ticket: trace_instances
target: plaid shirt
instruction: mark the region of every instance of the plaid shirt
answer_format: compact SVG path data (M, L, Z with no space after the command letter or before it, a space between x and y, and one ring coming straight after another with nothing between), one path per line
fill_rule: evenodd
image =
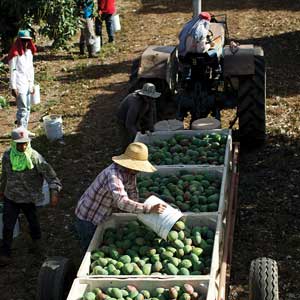
M138 194L136 182L136 175L130 173L127 169L113 163L102 171L81 197L76 208L75 213L79 219L91 222L95 225L97 225L103 221L112 214L113 208L132 213L149 213L151 207L138 202Z

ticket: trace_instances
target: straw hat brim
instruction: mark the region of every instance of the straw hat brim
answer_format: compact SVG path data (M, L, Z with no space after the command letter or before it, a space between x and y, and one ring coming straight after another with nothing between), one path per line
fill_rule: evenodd
M137 160L130 158L124 154L121 155L112 157L112 160L116 163L126 168L138 171L151 173L156 171L157 170L149 161L145 161Z
M138 90L137 92L140 96L141 95L147 96L152 98L156 98L160 97L161 93L157 92L151 93L152 94L148 93L147 93L142 90Z

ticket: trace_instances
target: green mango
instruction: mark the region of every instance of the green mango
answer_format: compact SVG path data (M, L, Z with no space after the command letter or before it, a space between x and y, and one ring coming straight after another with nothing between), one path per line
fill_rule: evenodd
M119 257L119 261L120 261L124 264L132 262L131 261L131 257L128 255L123 255Z
M207 198L207 202L210 203L215 203L213 202L218 203L219 201L219 197L220 197L219 193L214 193L216 194L211 195L208 197Z
M122 272L126 275L130 275L133 271L133 265L130 263L126 263L122 268Z
M151 264L146 264L142 267L142 271L144 275L150 275L151 274L151 270L152 266Z
M156 261L152 266L153 270L153 272L160 272L161 271L163 267L161 262L160 261Z
M212 204L208 204L207 209L209 212L213 212L218 211L218 205L215 203L210 203Z
M174 230L171 230L168 234L167 239L170 241L176 241L174 240L178 239L178 232Z
M179 269L174 265L170 263L167 263L166 267L166 271L168 275L177 275L179 271Z
M184 247L184 243L180 240L178 239L173 242L174 247L178 249L179 248L183 248Z
M181 268L185 268L190 269L188 268L192 267L192 262L188 259L184 259L180 262L179 267Z
M96 295L92 292L86 292L83 297L83 300L96 300Z
M190 273L188 269L183 267L182 266L179 270L178 275L186 275L184 276L190 275Z

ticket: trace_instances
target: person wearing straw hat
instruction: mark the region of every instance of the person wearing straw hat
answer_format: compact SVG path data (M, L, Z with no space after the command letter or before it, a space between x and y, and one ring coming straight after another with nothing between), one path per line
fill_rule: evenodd
M155 106L156 104L154 100L160 97L161 93L157 92L154 84L150 83L145 83L142 88L137 90L130 94L122 100L117 111L117 115L118 123L120 128L122 143L123 151L129 143L133 142L138 131L154 131L154 122Z
M139 199L136 181L137 172L147 172L151 173L156 171L155 167L148 161L148 149L146 145L140 142L136 142L129 145L124 153L118 156L112 156L113 163L101 172L83 194L78 203L75 212L75 225L83 250L86 250L92 238L97 226L108 218L115 209L131 213L162 213L166 207L164 204L157 204L152 206L141 203L139 203Z
M36 47L33 42L29 30L20 30L18 33L18 37L12 47L8 55L8 61L10 69L10 87L12 91L12 95L16 98L17 109L16 118L16 122L18 126L22 126L25 128L27 128L29 120L31 104L30 99L30 95L34 93L34 75L33 56L37 51Z
M58 202L58 193L61 189L61 184L53 169L38 152L31 148L28 130L22 127L13 130L11 134L12 138L11 146L8 150L4 152L2 160L2 171L0 181L0 201L4 201L3 220L3 238L0 250L0 266L11 263L11 249L13 238L13 231L20 211L23 212L29 224L30 234L32 240L32 244L30 248L33 252L40 250L41 231L35 204L43 198L42 189L43 180L45 179L49 185L51 201L51 206L56 206Z

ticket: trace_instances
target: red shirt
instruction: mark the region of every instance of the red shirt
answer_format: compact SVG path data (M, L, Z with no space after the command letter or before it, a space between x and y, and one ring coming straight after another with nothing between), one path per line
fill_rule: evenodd
M100 14L104 14L102 13L109 14L114 14L116 12L115 1L116 0L98 0L98 9Z

